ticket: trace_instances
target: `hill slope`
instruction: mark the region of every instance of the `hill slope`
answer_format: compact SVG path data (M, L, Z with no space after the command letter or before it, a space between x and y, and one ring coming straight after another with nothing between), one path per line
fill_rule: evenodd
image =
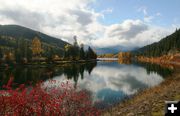
M16 38L20 38L21 37L26 38L30 40L32 40L35 36L39 35L37 36L40 36L41 41L47 43L58 47L63 48L66 43L67 45L67 42L65 42L60 39L52 37L37 31L35 31L31 29L24 27L16 25L0 25L0 35L9 36Z
M180 50L180 29L178 30L175 31L175 32L168 36L162 39L158 42L156 42L152 44L145 46L133 52L137 55L141 55L149 57L154 57L170 54L174 54L172 53L179 52Z
M15 54L15 53L18 49L19 48L22 53L23 51L23 49L31 48L32 38L33 40L36 35L39 38L42 44L42 47L44 51L49 51L47 52L42 52L45 53L41 55L47 56L47 55L52 53L55 54L62 56L64 51L64 46L70 43L65 42L60 39L53 37L50 36L37 31L35 31L31 29L24 27L16 25L0 25L0 44L1 58L2 56L2 55L10 51L11 52ZM26 52L24 49L25 54L27 53L27 49ZM24 56L25 58L25 55Z

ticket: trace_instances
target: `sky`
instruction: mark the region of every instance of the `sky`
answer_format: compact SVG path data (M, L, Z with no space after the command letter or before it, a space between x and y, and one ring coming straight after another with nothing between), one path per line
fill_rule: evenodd
M99 48L109 47L122 46L130 48L137 47L141 47L148 44L159 41L161 39L174 32L176 28L180 29L180 8L178 5L180 4L180 0L0 0L0 25L11 24L15 24L27 27L44 33L61 39L70 43L73 43L73 36L76 35L79 43Z

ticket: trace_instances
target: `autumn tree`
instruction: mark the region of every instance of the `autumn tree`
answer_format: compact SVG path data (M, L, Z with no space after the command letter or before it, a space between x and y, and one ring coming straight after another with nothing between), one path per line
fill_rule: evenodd
M67 45L64 46L64 59L70 59L71 55L71 53L72 45L67 44Z
M32 52L33 56L38 57L36 56L41 56L42 51L40 39L39 41L38 37L35 37L32 41Z
M8 51L5 53L5 57L4 58L6 63L8 64L12 64L14 60L14 55L12 51L10 51L12 50Z

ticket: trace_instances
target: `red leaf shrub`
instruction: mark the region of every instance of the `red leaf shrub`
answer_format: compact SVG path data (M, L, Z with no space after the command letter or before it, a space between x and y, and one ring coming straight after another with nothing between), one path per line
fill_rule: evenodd
M50 87L52 88L47 87L43 87L43 83L41 82L32 87L33 86L26 88L24 84L20 85L18 89L12 89L11 86L13 82L13 77L11 77L8 82L4 87L7 90L1 90L0 93L0 115L3 116L30 116L61 116L67 115L70 116L80 116L84 115L89 116L93 116L100 115L100 111L93 107L90 95L90 93L86 91L76 91L67 83L63 83L58 87ZM55 81L51 79L50 84L51 82L55 83Z

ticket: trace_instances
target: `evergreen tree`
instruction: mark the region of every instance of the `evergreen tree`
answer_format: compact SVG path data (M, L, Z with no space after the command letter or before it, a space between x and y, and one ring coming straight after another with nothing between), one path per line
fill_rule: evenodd
M87 52L86 55L87 59L96 59L97 57L96 53L93 51L91 47L89 47Z
M3 57L3 52L1 46L0 49L0 61Z
M79 60L80 59L79 52L79 46L77 41L77 37L75 35L74 38L74 42L72 50L71 49L73 60Z
M79 55L80 53L80 59L85 59L85 55L84 46L85 45L81 44L80 51Z

